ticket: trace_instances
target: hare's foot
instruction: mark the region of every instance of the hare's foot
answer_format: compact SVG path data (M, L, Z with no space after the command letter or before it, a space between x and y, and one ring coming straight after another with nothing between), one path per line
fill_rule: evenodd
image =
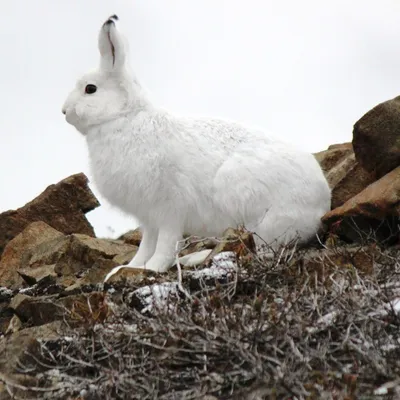
M211 249L207 249L205 250L204 250L188 254L179 258L179 262L182 266L191 267L197 266L203 264L206 259L208 256L212 251ZM175 261L174 266L176 263Z
M173 264L175 259L175 250L176 244L182 237L180 231L173 231L169 228L159 230L157 240L155 240L155 231L145 229L142 241L138 251L136 255L128 265L115 267L109 272L105 278L105 282L113 275L123 268L139 269L153 271L159 273L167 272ZM146 259L152 250L154 254L147 261ZM153 248L156 242L155 252Z
M134 269L152 271L159 273L163 273L168 271L172 265L171 259L161 256L154 257L154 255L148 262L143 265L130 265L132 264L118 266L114 267L105 277L104 282L105 282L112 276L124 268L127 269Z

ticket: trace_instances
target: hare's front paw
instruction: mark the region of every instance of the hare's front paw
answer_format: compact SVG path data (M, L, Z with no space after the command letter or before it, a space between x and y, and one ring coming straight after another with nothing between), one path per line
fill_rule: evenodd
M107 282L107 280L118 272L123 268L128 269L148 270L150 269L144 266L134 266L127 264L129 265L122 265L114 267L106 276L104 279L104 282ZM154 272L159 272L157 271L156 271Z
M144 268L148 270L154 271L159 273L163 273L168 271L171 267L173 263L174 259L174 257L173 256L169 257L160 254L160 255L157 254L150 258L150 260L145 264Z
M162 273L166 272L170 269L172 265L173 259L172 260L168 257L162 256L153 256L148 262L143 265L131 265L132 261L129 265L123 265L114 267L105 277L104 282L107 282L108 279L119 271L124 268L146 270L153 271L158 273Z

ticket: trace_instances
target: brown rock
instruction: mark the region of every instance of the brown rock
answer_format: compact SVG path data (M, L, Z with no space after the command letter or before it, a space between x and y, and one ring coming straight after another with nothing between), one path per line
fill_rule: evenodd
M5 373L15 373L21 365L28 367L31 361L33 366L38 366L33 359L32 361L32 355L37 357L40 352L40 345L37 339L50 340L56 340L62 328L62 324L60 320L59 321L37 327L27 328L5 337L0 338L0 353L3 357L0 357L0 372Z
M45 265L35 268L25 268L18 270L18 273L25 282L30 285L33 285L45 278L50 277L57 277L55 270L55 264L50 265Z
M360 166L356 160L353 152L351 143L344 143L329 146L327 150L314 154L321 166L332 191L332 203L331 208L333 209L340 206L352 197L357 194L370 184L376 180L375 174L368 172Z
M44 342L58 339L64 329L61 321L51 323L37 327L27 328L0 338L0 369L0 379L7 387L0 387L0 399L36 399L43 398L43 392L39 392L34 388L43 387L43 381L26 373L22 373L25 369L29 371L38 371L38 362L42 357L42 349L39 340L43 340Z
M18 332L22 327L22 322L17 315L13 315L13 316L11 319L5 332L5 334L8 334Z
M354 161L352 165L347 169L347 173L336 183L332 191L331 208L334 209L342 205L351 198L359 193L376 180L374 173L368 172L363 168L358 163Z
M75 274L88 269L99 259L112 259L117 256L123 257L124 255L128 254L128 261L132 258L137 249L135 246L127 244L117 240L111 240L94 238L84 235L78 234L74 234L69 237L69 244L67 249L57 262L55 269L56 273L63 275L68 275ZM117 261L114 262L118 265Z
M63 285L73 284L77 280L76 275L88 270L96 263L108 260L107 269L103 270L102 280L112 267L129 262L137 251L137 247L118 240L111 240L94 238L86 235L76 234L65 236L42 222L34 222L7 245L0 264L0 284L14 289L22 286L23 280L31 285L48 276L58 277L57 282Z
M129 263L133 258L135 255L137 251L137 248L128 252L119 254L114 257L113 260L116 264L117 265L125 265Z
M0 286L15 287L22 285L22 278L19 276L17 271L25 266L28 262L32 254L32 251L40 244L56 239L62 239L64 235L40 220L29 225L13 239L8 243L1 257L0 264Z
M370 185L361 192L347 201L345 204L327 213L322 219L328 226L342 229L342 225L347 230L350 223L357 225L359 231L358 234L362 231L375 230L378 225L384 227L383 221L391 217L400 217L400 166L377 181ZM355 238L351 237L352 241Z
M22 322L27 322L34 326L38 326L59 320L66 320L70 324L78 325L93 322L100 322L104 320L108 314L108 309L105 300L104 294L99 292L93 292L89 294L74 294L65 297L49 296L44 296L34 297L21 294L17 294L11 301L10 306Z
M100 258L95 261L91 268L86 271L82 277L72 279L69 277L59 279L59 282L66 286L65 292L67 293L70 292L77 293L81 291L83 287L88 286L99 284L103 284L105 276L111 271L114 267L119 265L118 263L111 259Z
M121 240L126 243L129 244L136 246L139 246L142 239L142 234L139 227L137 229L129 231L118 238L118 240Z
M13 312L9 309L9 303L13 295L12 291L6 288L2 287L0 287L0 336L5 333L13 316Z
M22 294L17 294L12 300L9 307L12 309L22 322L28 322L35 326L42 325L53 321L62 319L64 311L55 301L54 296L33 297Z
M0 214L0 254L2 253L6 244L26 228L31 222L42 221L46 223L55 229L65 234L78 233L94 236L94 232L92 227L85 217L85 213L90 211L99 206L99 203L91 191L88 186L88 179L84 174L80 173L69 177L54 185L49 186L44 192L23 207L16 210L11 210Z
M330 171L335 167L341 163L350 156L354 155L351 143L345 143L341 144L336 144L329 146L327 150L319 152L314 154L315 157L319 163L324 173L328 173ZM328 182L330 183L328 177L327 175Z
M353 145L355 154L357 160L363 168L370 172L375 172L378 178L400 165L400 137L399 133L400 121L400 96L378 105L368 112L354 125L353 134Z

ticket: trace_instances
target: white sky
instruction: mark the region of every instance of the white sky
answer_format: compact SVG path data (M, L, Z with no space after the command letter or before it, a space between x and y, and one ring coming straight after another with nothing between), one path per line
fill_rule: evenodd
M354 122L376 104L400 94L400 0L187 0L3 0L0 30L1 63L0 86L1 90L0 109L0 211L18 208L37 195L46 187L74 173L82 171L89 175L85 141L63 118L60 108L79 75L98 65L97 34L102 22L111 14L118 14L130 41L131 63L138 77L151 94L155 103L180 113L207 115L237 120L243 123L262 127L312 152L325 149L329 144L350 141ZM110 208L99 195L103 206L88 215L98 235L115 236L135 226L135 221Z

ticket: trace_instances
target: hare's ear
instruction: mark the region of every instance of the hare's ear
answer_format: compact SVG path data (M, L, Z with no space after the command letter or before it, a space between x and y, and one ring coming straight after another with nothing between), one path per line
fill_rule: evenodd
M106 20L102 26L99 34L98 43L99 51L101 56L100 61L100 69L110 72L113 71L120 71L124 67L126 56L126 49L124 45L124 38L118 30L117 27L118 17L115 14Z

